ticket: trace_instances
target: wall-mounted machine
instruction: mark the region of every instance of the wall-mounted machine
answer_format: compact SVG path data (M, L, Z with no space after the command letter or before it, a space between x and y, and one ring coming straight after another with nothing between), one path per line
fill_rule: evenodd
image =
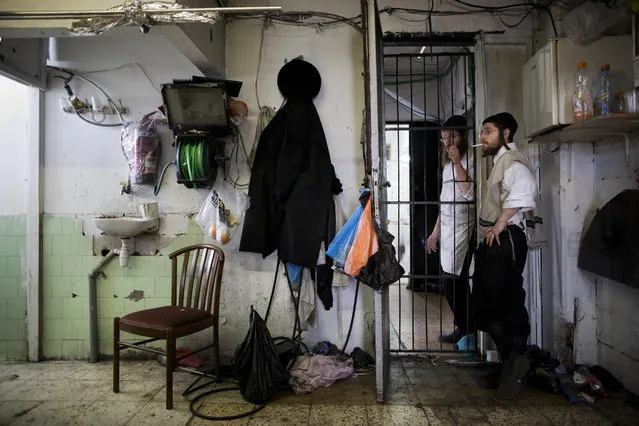
M191 188L198 188L212 185L217 175L218 166L225 158L224 140L231 132L231 124L229 118L227 97L237 97L243 83L235 81L194 77L189 81L175 80L171 83L162 85L162 95L169 126L173 132L176 155L177 182Z

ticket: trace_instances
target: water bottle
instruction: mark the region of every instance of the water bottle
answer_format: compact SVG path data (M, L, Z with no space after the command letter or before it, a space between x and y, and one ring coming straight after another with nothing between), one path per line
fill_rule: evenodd
M600 68L600 73L595 83L594 98L593 97L594 105L594 115L597 116L607 115L612 113L613 92L612 91L610 79L610 64L603 64Z
M578 65L578 69L575 76L576 89L573 98L573 109L575 121L580 121L588 119L593 116L593 103L592 94L589 88L589 80L587 72L587 62L580 62Z

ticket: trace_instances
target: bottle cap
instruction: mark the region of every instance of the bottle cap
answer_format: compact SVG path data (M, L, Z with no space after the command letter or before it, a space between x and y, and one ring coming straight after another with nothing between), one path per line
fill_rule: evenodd
M622 92L617 92L615 96L617 100L618 99L620 100L623 99L624 99L624 93Z
M587 63L585 62L579 62L578 64L578 68L580 69L585 68L587 67Z
M607 64L602 64L600 68L600 70L609 70L610 68L610 64L609 64L605 63Z

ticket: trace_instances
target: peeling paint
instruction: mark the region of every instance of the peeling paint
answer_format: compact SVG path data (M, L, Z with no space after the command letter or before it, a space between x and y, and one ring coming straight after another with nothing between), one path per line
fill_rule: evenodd
M144 291L140 290L136 290L134 289L126 298L133 301L139 301L144 298Z

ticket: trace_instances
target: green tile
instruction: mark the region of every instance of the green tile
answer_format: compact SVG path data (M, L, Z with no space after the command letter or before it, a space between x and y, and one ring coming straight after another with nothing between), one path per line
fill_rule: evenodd
M149 276L147 268L148 263L147 260L147 256L131 256L128 267L124 269L124 276L131 277L144 277Z
M17 298L24 298L26 301L27 296L27 292L26 283L22 282L19 278L17 289Z
M62 234L62 223L60 217L48 215L44 215L43 220L43 235L58 235Z
M114 346L113 343L113 339L105 340L100 339L98 344L99 348L99 353L104 354L113 354L113 350Z
M155 278L155 290L154 297L165 298L170 298L171 294L171 279L167 277L161 278Z
M13 299L0 299L0 320L3 319L7 319L8 317L8 301Z
M0 299L4 299L17 298L18 296L18 279L13 277L7 277L3 278L0 278Z
M135 277L117 277L113 279L113 294L118 296L118 297L123 299L127 297L135 288Z
M188 235L202 235L203 233L201 228L198 224L194 222L190 222L189 225L187 232Z
M0 257L7 256L19 256L18 236L13 235L4 236L0 236Z
M26 236L26 215L17 215L13 217L12 224L12 228L8 230L8 234L11 235L22 236Z
M166 306L170 305L170 297L157 297L155 298L149 299L145 299L145 309L150 309L158 307Z
M130 313L143 310L146 309L145 304L145 299L141 299L137 301L126 299L124 301L124 315L130 314Z
M62 259L62 275L65 277L77 277L82 276L83 268L83 261L82 257L74 256L67 256Z
M74 235L84 235L83 226L83 220L77 219L75 219L74 222L74 232L73 230Z
M45 285L50 288L45 291L45 294L49 295L44 297L68 298L72 296L73 283L70 278L66 277L52 277L45 281Z
M72 238L73 254L79 256L91 256L93 252L93 242L91 236L73 235Z
M8 258L5 256L1 257L0 258L0 278L6 277L10 276L8 274L8 264L7 266Z
M13 216L0 215L0 236L8 235L8 232L12 225Z
M50 319L62 319L63 315L63 302L67 299L59 298L45 298L43 302L43 317L45 320Z
M88 299L78 298L68 298L63 300L63 318L68 319L75 319L88 318L88 304ZM85 311L87 312L87 316L83 316Z
M89 339L89 319L64 319L63 321L70 321L70 327L66 336L62 339Z
M18 320L18 328L17 326L18 339L16 340L22 340L26 341L26 334L27 324L24 317L23 318Z
M98 318L108 319L107 318L113 319L115 317L119 317L123 316L124 308L124 298L104 298L102 299L98 299Z
M50 235L44 235L42 238L42 255L45 256L49 256L53 254L52 251L52 236Z
M0 361L7 361L7 356L6 358L7 352L6 354L7 341L0 341Z
M83 359L88 359L89 355L88 345L86 345L84 340L62 340L62 351L64 359L78 360Z
M18 340L12 340L7 342L6 349L6 359L11 361L26 360L27 358L27 343L25 339Z
M43 342L43 357L46 358L53 359L62 357L62 340L60 339L56 340L52 339L45 339Z
M14 319L5 319L0 321L0 340L14 340L18 338L18 320ZM25 321L19 321L23 323Z
M105 279L99 278L96 283L97 295L98 299L104 299L113 298L114 294L115 294L114 289L114 280L109 278ZM88 287L88 282L87 285Z
M53 255L62 256L70 256L73 254L72 235L52 235L52 246L51 250Z
M166 276L166 264L170 262L167 256L150 256L147 260L147 268L148 276L153 277L162 277Z
M7 299L8 303L7 310L7 319L13 319L24 320L26 316L27 302L26 298L18 298L14 299Z
M75 219L71 217L62 217L60 218L61 228L61 233L64 235L73 235L75 232Z
M98 335L100 339L107 338L107 337L112 338L113 334L113 318L98 318Z
M72 292L76 297L80 297L89 298L89 286L88 281L89 283L88 277L76 277L71 280L72 284ZM97 280L97 287L103 279L103 278L99 277Z
M7 257L7 277L11 277L18 278L26 275L22 273L21 258L19 257Z
M143 291L146 298L154 297L155 291L155 277L138 277L134 279L134 288L137 290Z
M63 256L58 256L52 255L54 256L44 256L43 263L43 276L48 277L58 277L62 276L62 262Z

